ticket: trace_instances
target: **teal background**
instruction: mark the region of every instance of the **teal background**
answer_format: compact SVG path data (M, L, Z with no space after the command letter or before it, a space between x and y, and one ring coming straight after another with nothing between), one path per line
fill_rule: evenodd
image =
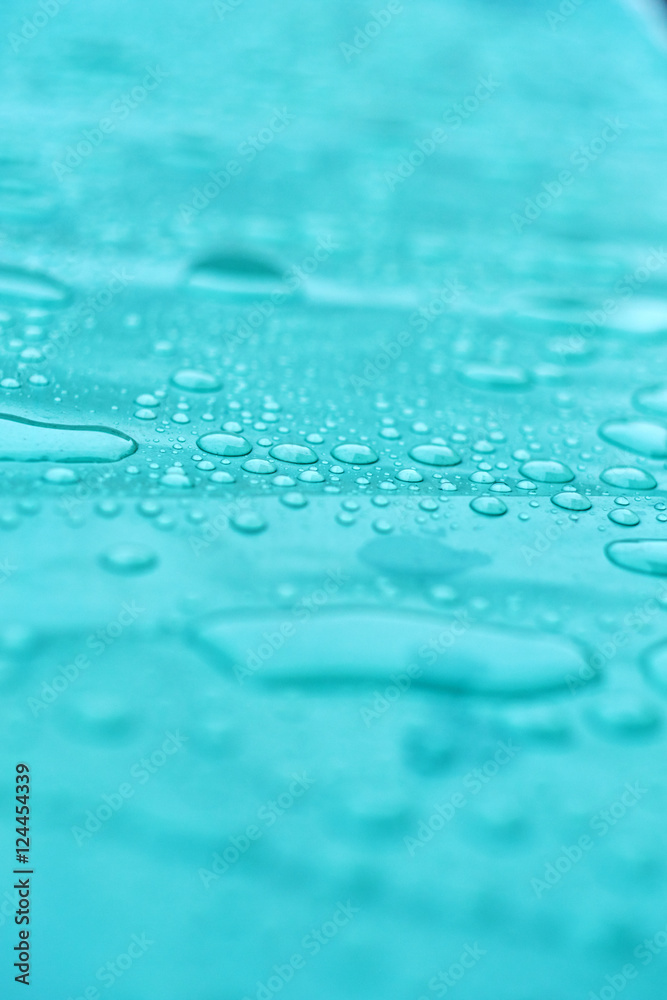
M658 3L644 15L611 0L564 4L467 0L404 0L403 4L327 3L44 2L5 2L0 11L0 414L45 424L27 441L24 424L0 419L0 759L0 972L6 997L23 995L12 974L11 884L14 764L26 759L32 771L32 1000L111 996L116 1000L231 1000L455 997L466 1000L662 999L666 967L665 772L667 472L665 106L665 18ZM126 951L135 934L153 942L110 982L96 973ZM226 447L247 454L212 454L199 439L217 432L234 436ZM113 812L93 831L84 822L111 799ZM409 454L432 442L442 466ZM281 441L308 447L308 452L269 454Z

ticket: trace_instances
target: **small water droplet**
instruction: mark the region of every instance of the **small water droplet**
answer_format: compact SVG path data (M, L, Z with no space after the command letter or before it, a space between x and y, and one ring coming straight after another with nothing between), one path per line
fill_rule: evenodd
M119 544L107 550L100 558L101 565L109 571L120 574L138 574L154 569L158 562L156 554L150 549L142 545L128 544Z

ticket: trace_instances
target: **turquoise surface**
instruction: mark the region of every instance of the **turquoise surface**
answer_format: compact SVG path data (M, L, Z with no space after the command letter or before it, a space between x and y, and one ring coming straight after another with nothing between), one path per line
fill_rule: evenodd
M6 0L0 11L2 149L0 153L0 791L0 972L3 996L50 1000L381 1000L614 1000L664 1000L667 980L666 744L667 690L667 131L667 9L602 0L419 0L356 2ZM30 991L16 981L14 768L31 766Z

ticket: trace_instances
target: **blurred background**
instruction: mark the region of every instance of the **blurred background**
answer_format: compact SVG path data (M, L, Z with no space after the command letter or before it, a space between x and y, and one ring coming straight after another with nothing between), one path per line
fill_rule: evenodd
M667 956L664 751L667 684L667 385L666 7L596 0L393 0L271 4L265 0L5 1L0 12L0 484L0 676L2 713L0 962L9 997L23 989L13 981L14 765L26 759L32 772L33 1000L144 1000L232 1000L459 997L463 1000L611 1000L619 992L644 1000L663 997Z

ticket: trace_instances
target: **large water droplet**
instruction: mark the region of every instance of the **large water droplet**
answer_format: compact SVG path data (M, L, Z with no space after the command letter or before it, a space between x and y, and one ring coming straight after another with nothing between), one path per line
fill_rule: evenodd
M429 443L417 445L409 451L409 457L422 464L439 467L450 466L460 464L462 460L459 454L451 448L445 445Z
M630 692L604 692L590 708L588 715L592 727L603 735L611 739L644 737L652 733L660 727L662 720L661 712L643 696Z
M651 413L667 415L667 382L664 382L643 387L636 391L633 397L633 403L636 408Z
M655 478L648 471L635 467L612 467L604 470L600 475L600 479L607 484L618 488L636 491L642 491L654 489L657 485Z
M590 500L586 496L574 491L569 492L565 491L555 495L551 498L553 503L560 508L571 511L585 511L590 509L592 505Z
M249 454L252 450L252 446L246 438L240 435L236 435L222 432L214 432L204 435L197 440L197 444L199 448L207 453L223 457L237 457Z
M642 336L653 336L667 331L667 305L663 299L633 297L632 299L621 303L615 313L608 316L606 320L606 326L631 334Z
M0 414L0 461L106 462L118 461L134 453L137 449L137 443L125 433L98 426L80 426L38 422L6 414Z
M242 469L247 472L254 474L265 475L275 473L277 468L275 464L265 459L255 458L257 459L250 459L242 464Z
M583 650L568 639L550 634L463 624L454 618L409 615L404 613L384 614L376 610L323 610L300 625L293 635L256 668L257 680L278 683L322 684L334 682L372 686L411 665L419 667L414 687L464 695L529 698L542 697L556 690L567 690L570 677L589 676ZM248 652L262 647L268 634L280 634L281 617L273 611L242 618L213 616L200 624L196 634L223 669L233 674L237 667L246 667Z
M520 466L520 473L526 478L535 482L554 484L570 482L574 479L574 474L570 468L565 464L555 460L548 460L536 459L527 461Z
M640 518L635 512L627 508L615 508L609 512L608 517L615 524L626 527L634 527L640 523Z
M622 449L653 458L662 458L667 457L667 429L660 424L641 420L626 419L609 421L601 426L599 434L602 439Z
M38 304L52 306L61 306L66 304L70 298L71 292L66 286L44 274L23 269L0 265L0 297L9 299L13 299L30 304Z
M302 444L285 442L276 445L270 450L269 454L275 459L292 464L302 465L311 464L318 461L318 456L312 449Z
M424 577L446 577L488 564L489 559L486 555L473 551L455 549L435 540L408 534L403 534L392 537L379 538L365 544L358 553L360 559L381 572L393 575L413 577L417 579Z
M483 495L478 497L473 498L470 502L471 509L480 514L493 517L505 515L508 509L506 504L499 497Z
M190 282L193 286L213 291L244 295L265 294L287 290L281 269L270 262L239 252L216 254L199 262L193 266L190 277Z
M335 446L331 451L331 455L338 460L346 464L357 465L361 465L372 464L378 461L378 456L372 448L366 444L360 443L347 442Z
M659 539L634 539L616 541L608 544L605 549L605 553L611 562L617 566L634 572L657 576L667 576L667 540Z

